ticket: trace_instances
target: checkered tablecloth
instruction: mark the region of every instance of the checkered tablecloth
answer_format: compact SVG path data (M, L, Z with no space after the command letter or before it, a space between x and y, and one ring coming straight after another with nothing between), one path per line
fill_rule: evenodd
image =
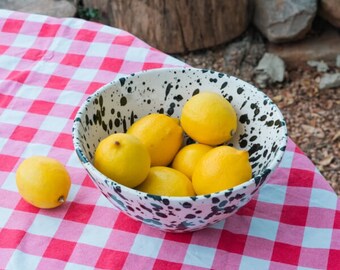
M81 103L99 87L119 76L147 69L174 66L184 66L185 64L153 48L127 32L106 26L73 18L59 19L37 15L0 10L0 269L208 269L340 269L340 204L336 195L312 163L290 139L283 159L279 167L257 196L230 218L203 230L192 233L176 234L163 232L131 219L112 206L94 185L81 165L73 149L71 134L73 119ZM55 158L65 164L72 178L72 185L67 202L59 208L48 210L38 209L26 203L18 193L15 181L15 172L21 161L33 155L42 155Z

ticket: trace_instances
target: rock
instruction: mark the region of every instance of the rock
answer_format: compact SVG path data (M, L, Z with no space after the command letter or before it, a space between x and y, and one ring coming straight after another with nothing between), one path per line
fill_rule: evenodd
M327 64L334 66L336 57L339 53L340 36L334 28L328 25L326 29L319 35L308 37L303 40L292 43L284 44L274 44L272 43L268 44L268 52L275 54L282 58L287 66L292 67L297 67L311 59L318 61L324 60Z
M302 39L311 28L313 20L316 14L317 8L317 0L284 0L286 1L278 0L255 0L254 5L254 11L253 22L257 27L269 41L278 43Z
M284 80L285 68L285 64L283 60L279 57L273 54L267 53L266 52L255 69L255 80L257 84L261 87L266 87L268 84L277 82L281 82Z
M76 7L70 2L66 0L58 0L60 1L52 0L24 0L26 1L18 0L0 0L0 9L8 9L22 12L40 14L49 16L62 18L63 17L73 17L76 13Z
M254 28L250 28L242 37L228 44L224 52L224 56L226 71L228 73L235 76L239 76L241 74L245 75L243 79L250 82L253 76L254 69L265 52L266 48L261 34L256 30Z
M338 56L337 54L336 61L336 67L340 67L340 53Z
M321 78L319 85L320 90L321 89L325 89L330 88L340 87L340 73L337 73L333 74L324 74Z
M338 0L321 0L320 3L319 8L319 12L321 16L331 24L336 27L340 28L340 1Z
M319 61L309 60L311 61L307 61L307 64L312 67L316 67L317 71L320 72L327 72L329 68L327 64L323 61Z

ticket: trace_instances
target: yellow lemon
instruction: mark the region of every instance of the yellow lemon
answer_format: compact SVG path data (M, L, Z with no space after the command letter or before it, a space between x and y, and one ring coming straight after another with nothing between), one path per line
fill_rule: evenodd
M147 148L149 152L151 159L151 166L165 166L169 165L178 151L182 144L183 138L183 130L179 124L179 120L168 116L163 114L154 113L143 117L130 126L126 133L136 136Z
M16 185L21 196L29 203L39 208L54 208L66 201L69 191L71 183L70 177L66 169L59 161L52 158L41 156L33 156L23 161L19 166L16 172Z
M176 155L172 163L172 168L173 168L183 173L190 179L192 178L192 175L195 167L200 158L204 156L209 150L213 149L213 147L211 146L198 143L194 144L192 144L184 146Z
M94 159L94 165L98 170L111 179L121 184L132 188L138 185L144 181L149 172L150 166L150 156L145 146L135 137L131 135L123 133L116 133L107 137L100 142L95 152Z
M231 139L237 128L237 116L235 110L229 102L219 94L211 92L202 92L192 97L184 104L180 119L182 128L191 138L200 143L211 145L219 145Z
M198 195L208 194L231 188L236 186L251 179L252 175L252 169L249 160L249 156L247 151L239 150L235 148L227 146L218 146L210 151L201 158L195 168L192 179L192 183L195 191Z
M168 167L162 166L151 167L149 174L144 182L135 189L151 194L162 196L179 196L177 197L186 196L196 196L190 180L182 173L174 169Z

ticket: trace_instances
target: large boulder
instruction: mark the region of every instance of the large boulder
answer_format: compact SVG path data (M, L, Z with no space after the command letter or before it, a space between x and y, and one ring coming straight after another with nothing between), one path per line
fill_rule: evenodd
M334 26L340 28L340 1L338 0L321 0L320 3L320 9L319 7L321 17L322 17Z
M317 0L254 0L254 14L253 21L256 26L269 41L277 43L303 39L310 29L311 29L312 23L317 11Z

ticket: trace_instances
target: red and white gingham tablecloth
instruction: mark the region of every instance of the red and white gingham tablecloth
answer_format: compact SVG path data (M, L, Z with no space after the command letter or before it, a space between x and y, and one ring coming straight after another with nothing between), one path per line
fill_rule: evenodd
M74 116L82 102L99 87L119 76L153 68L176 66L185 66L185 64L151 47L134 36L122 30L74 18L59 19L38 15L21 13L0 9L0 269L159 269L340 269L340 204L336 195L312 163L290 139L281 165L257 196L230 218L206 229L192 233L176 234L163 232L131 219L112 206L94 185L81 165L73 149L71 133ZM42 155L56 158L65 164L72 178L72 184L68 200L63 206L50 210L41 210L29 205L19 196L15 182L15 172L21 161L33 155Z

